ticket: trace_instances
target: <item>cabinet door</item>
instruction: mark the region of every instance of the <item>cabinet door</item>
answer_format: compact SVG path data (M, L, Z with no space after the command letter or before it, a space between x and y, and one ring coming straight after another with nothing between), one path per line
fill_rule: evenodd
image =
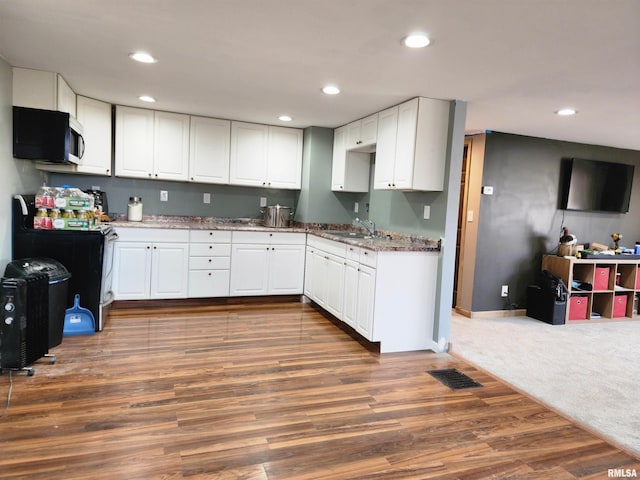
M153 178L158 179L181 181L187 180L188 176L189 148L189 115L155 111L154 118Z
M111 105L108 103L81 96L77 96L77 118L82 125L84 130L83 134L86 147L84 155L78 168L78 172L88 174L105 175L109 176L111 172L112 142L112 131L111 124L112 118Z
M115 168L115 176L142 178L151 178L153 169L154 111L130 107L116 106Z
M151 285L151 293L150 298L187 298L188 276L188 244L182 243L158 243L153 245L152 252Z
M347 125L334 130L334 134L332 160L332 185L331 189L334 191L344 191L345 181L345 167L346 143Z
M366 153L346 151L345 147L347 131L347 125L334 130L334 139L332 163L332 191L357 192L367 192L369 189L370 154Z
M229 290L230 270L191 270L189 273L189 287L188 285L189 298L229 297Z
M376 144L377 140L378 120L378 113L377 113L365 118L361 120L361 131L360 140L362 141L362 145L371 145Z
M305 260L305 245L272 245L269 254L269 271L268 294L301 294L303 291Z
M122 300L146 299L150 298L151 254L151 246L149 243L137 242L123 242L117 241L114 248L113 267L113 290L115 300Z
M340 319L342 315L344 288L343 290L344 274L344 259L334 255L328 254L325 259L326 265L326 298L325 309Z
M356 327L356 305L357 297L358 275L358 263L346 259L344 267L344 278L343 285L344 289L343 300L342 315L341 319L350 326L354 328Z
M76 94L74 92L61 75L57 74L57 110L69 113L71 116L76 117L77 115Z
M268 130L269 134L268 147L267 187L273 188L294 189L301 189L303 133L300 129L270 126Z
M357 301L356 299L356 330L363 336L369 340L373 340L373 319L375 291L375 282L376 270L363 265L359 265L358 270Z
M320 306L324 308L326 304L327 279L326 272L326 260L324 252L315 250L313 254L313 268L311 273L312 275L311 281L313 285L312 299Z
M13 69L13 105L31 108L37 108L51 110L57 110L57 74L52 72L15 67Z
M417 128L418 110L419 101L417 98L401 104L398 108L398 120L394 174L394 183L395 188L406 189L413 189L415 152Z
M356 121L351 123L346 126L346 143L345 145L347 150L360 146L361 142L361 121Z
M231 122L231 129L230 179L230 184L254 186L264 186L266 183L267 172L268 140L268 127L264 125L240 122Z
M205 183L222 184L229 184L230 134L231 121L210 118L192 116L190 122L189 181Z
M269 246L262 244L236 244L232 246L231 261L230 296L262 295L266 295L268 290L268 272Z
M398 107L396 106L378 113L378 127L375 164L374 177L374 189L392 189L394 185L394 173L396 150L396 143L398 123Z
M313 262L314 257L313 254L314 250L310 247L306 247L305 263L304 286L304 295L311 299L313 295L314 286L313 285L312 276L314 267Z

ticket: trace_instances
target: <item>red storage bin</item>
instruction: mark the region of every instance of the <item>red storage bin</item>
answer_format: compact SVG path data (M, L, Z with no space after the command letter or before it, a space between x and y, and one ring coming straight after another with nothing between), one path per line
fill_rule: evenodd
M613 318L618 318L626 316L626 311L628 295L620 294L614 296L613 313Z
M580 296L574 295L569 298L569 320L583 320L587 319L587 315L588 297L584 296Z
M609 290L609 279L610 267L595 267L595 273L593 285L593 290Z

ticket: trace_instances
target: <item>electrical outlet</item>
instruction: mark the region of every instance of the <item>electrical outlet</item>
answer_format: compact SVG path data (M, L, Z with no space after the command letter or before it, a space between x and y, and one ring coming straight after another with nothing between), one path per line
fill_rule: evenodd
M265 197L260 197L260 207L266 207L267 205L267 198Z
M161 192L160 190L160 201L163 202L167 202L168 200L168 191L166 191L162 190Z
M358 202L354 202L354 213L358 213L359 211L359 204Z
M430 205L424 205L423 212L423 218L425 219L429 219L430 217Z
M508 297L508 285L502 285L501 290L501 297Z
M209 193L204 193L203 196L203 203L206 204L210 204L211 202L211 194Z

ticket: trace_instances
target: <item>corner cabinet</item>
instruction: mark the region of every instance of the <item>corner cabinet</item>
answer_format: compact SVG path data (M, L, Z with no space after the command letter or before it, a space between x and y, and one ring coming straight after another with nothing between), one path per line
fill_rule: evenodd
M184 181L188 180L189 146L189 116L187 115L120 106L116 106L115 172L115 176L164 180Z
M270 188L293 189L301 189L303 131L298 129L240 122L231 122L230 178L229 183L233 185L240 185Z
M347 150L347 140L349 124L334 130L334 136L332 160L332 167L331 190L341 192L367 192L369 189L369 181L371 158L369 153L350 151Z
M443 191L444 175L449 124L449 101L419 97L379 113L374 180L374 189L417 191Z
M53 72L14 67L13 70L13 105L18 106L51 110L56 110L68 113L75 118L77 114L76 107L76 95L61 75Z
M640 259L629 260L623 259L618 256L604 256L600 259L578 259L574 257L563 257L548 255L543 257L542 268L561 278L567 287L568 294L565 323L569 324L587 322L596 320L600 321L634 319L640 319L640 314L638 304L640 297ZM586 290L574 287L574 282L583 282L591 286L591 290Z

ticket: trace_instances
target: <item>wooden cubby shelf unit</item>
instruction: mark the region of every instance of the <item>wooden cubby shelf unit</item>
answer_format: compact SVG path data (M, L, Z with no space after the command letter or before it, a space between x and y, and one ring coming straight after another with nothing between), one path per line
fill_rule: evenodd
M565 319L565 323L578 323L598 320L607 321L614 321L634 319L640 321L640 316L635 298L640 296L640 260L636 259L632 260L609 256L599 259L578 259L574 257L562 257L550 255L544 255L542 262L542 269L548 271L561 278L566 285L569 292ZM573 288L574 281L587 283L592 285L592 291Z

